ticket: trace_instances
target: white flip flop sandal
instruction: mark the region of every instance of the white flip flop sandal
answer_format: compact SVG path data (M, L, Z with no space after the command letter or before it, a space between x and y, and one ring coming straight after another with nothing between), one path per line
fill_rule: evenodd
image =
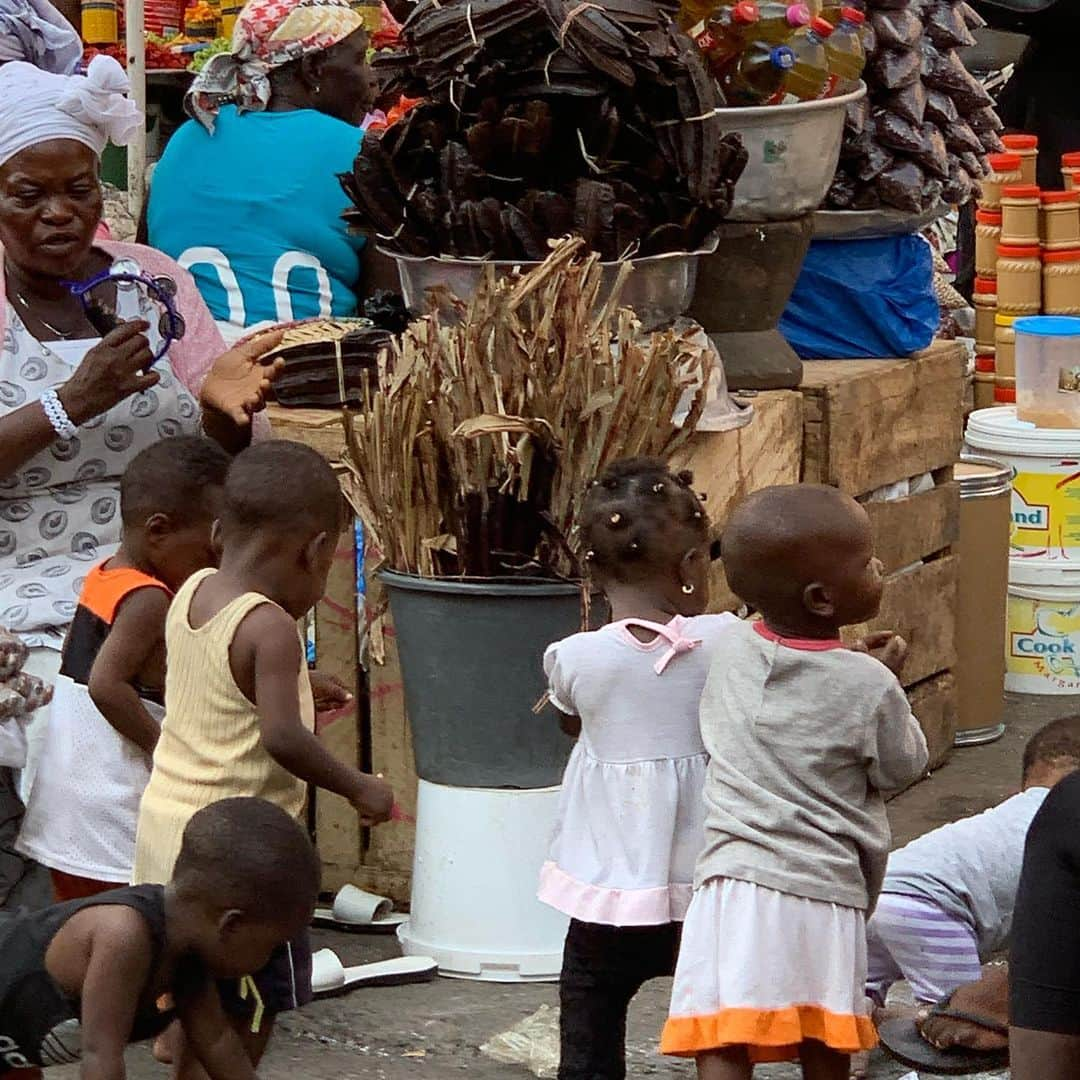
M314 997L321 998L341 995L362 987L385 987L433 981L437 973L437 964L432 958L417 956L408 956L346 968L336 954L330 949L321 949L312 955L312 989Z
M360 889L352 884L344 886L336 895L332 908L315 908L313 924L317 926L357 933L394 933L408 918L408 914L393 911L392 901Z

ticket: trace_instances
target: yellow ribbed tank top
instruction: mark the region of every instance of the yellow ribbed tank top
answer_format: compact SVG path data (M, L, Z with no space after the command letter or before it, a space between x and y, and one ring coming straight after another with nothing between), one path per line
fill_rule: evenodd
M281 767L265 750L261 738L258 712L234 682L229 661L230 646L241 621L256 608L273 602L259 593L247 593L235 599L197 630L190 625L189 609L197 588L214 570L197 572L179 589L166 620L167 669L165 690L166 712L154 757L152 775L140 805L133 883L168 883L180 849L183 830L195 812L223 798L251 795L269 800L299 819L305 807L306 784ZM298 673L302 723L314 731L314 705L306 663Z

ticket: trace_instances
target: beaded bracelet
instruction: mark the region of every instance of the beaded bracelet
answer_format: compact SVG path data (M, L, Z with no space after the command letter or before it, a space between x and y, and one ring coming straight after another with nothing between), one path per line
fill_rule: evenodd
M43 393L39 399L46 416L57 435L62 439L69 440L75 436L78 429L72 422L54 389L49 389Z

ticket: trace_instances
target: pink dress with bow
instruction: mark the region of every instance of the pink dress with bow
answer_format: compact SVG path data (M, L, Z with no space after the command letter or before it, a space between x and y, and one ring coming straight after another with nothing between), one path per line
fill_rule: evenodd
M699 732L698 708L712 657L737 619L728 614L673 618L667 625L629 619L568 638L549 647L544 659L552 703L561 711L581 718L582 730L564 775L558 817L549 857L541 872L539 899L578 920L615 926L656 925L683 920L692 892L693 870L704 841L703 787L708 759ZM640 627L656 636L642 642L630 628Z

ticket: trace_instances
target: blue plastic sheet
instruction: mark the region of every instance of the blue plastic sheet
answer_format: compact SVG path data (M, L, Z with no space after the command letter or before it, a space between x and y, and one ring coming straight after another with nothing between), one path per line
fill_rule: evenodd
M800 358L880 358L903 357L929 346L938 328L941 316L933 285L933 261L929 245L917 234L874 239L814 241L810 248L792 296L780 322L780 330Z

